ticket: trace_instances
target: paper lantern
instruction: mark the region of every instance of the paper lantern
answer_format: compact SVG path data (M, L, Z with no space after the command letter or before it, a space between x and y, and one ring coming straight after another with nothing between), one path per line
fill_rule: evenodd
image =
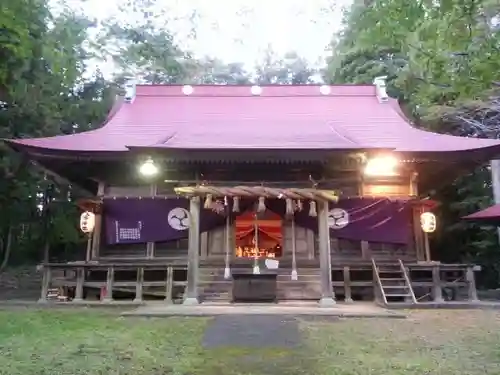
M92 233L95 227L95 215L91 212L85 211L87 212L82 213L81 217L80 218L80 228L83 233Z
M436 221L436 217L433 213L429 212L425 212L421 214L420 219L421 227L424 232L429 233L434 232L436 229L437 222Z

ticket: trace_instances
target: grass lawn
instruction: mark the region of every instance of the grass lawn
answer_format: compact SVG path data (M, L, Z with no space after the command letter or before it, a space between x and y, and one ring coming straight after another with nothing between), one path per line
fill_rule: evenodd
M53 374L76 375L80 374L161 375L219 375L312 374L316 375L353 374L395 375L404 374L449 374L457 375L500 374L500 314L492 311L428 311L412 312L408 320L391 319L377 320L300 321L304 337L304 347L299 349L252 349L246 348L204 349L201 345L201 338L210 318L181 318L147 319L118 317L116 313L91 310L30 310L16 309L0 311L0 374L12 375Z

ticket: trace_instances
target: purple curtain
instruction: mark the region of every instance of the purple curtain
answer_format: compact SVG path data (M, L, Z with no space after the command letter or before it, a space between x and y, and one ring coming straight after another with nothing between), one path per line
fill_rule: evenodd
M400 200L392 200L385 198L341 198L338 202L329 204L329 224L331 237L351 240L401 244L409 244L412 237L412 207L410 201ZM308 204L304 204L304 211L295 214L296 224L318 232L318 222L316 217L310 217L308 213L309 209Z
M184 198L163 199L159 198L118 198L114 199L106 199L103 205L104 227L105 239L108 244L125 244L168 241L187 238L189 223L189 201ZM210 210L202 209L200 215L200 231L204 232L225 225L225 217Z
M158 242L187 238L189 221L188 217L189 201L184 198L163 199L159 198L118 198L116 199L106 199L103 206L105 239L108 244ZM329 222L330 226L330 233L332 237L352 240L404 244L408 244L412 237L412 209L409 201L372 198L341 198L338 203L330 204ZM202 208L200 215L200 231L204 232L225 225L225 216ZM309 203L304 201L304 210L295 214L296 225L318 232L318 222L317 217L309 217ZM267 208L281 216L285 217L285 200L268 200L265 201ZM252 207L255 201L243 200L240 204L240 213ZM240 214L230 213L231 221ZM227 209L232 210L231 203Z

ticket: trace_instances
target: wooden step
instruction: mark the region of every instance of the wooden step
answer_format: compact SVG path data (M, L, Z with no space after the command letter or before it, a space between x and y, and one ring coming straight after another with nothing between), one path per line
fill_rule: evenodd
M405 294L386 294L386 297L408 297L412 295L408 293L407 293Z

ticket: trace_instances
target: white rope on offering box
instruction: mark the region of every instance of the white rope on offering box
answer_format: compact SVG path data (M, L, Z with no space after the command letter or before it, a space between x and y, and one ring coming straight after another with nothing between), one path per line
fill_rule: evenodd
M293 214L291 218L292 242L292 263L291 280L296 281L298 280L298 275L296 261L296 243L295 222L295 218Z
M226 222L225 233L225 246L226 248L225 261L224 278L226 279L230 279L231 277L230 262L230 255L231 251L230 246L230 233L231 227L230 223L231 219L229 212L229 207L227 197L225 197L224 204L225 204L226 214L226 219L225 224Z
M258 224L258 216L257 211L254 216L254 257L253 274L260 274L260 269L258 261L259 257L259 245Z

